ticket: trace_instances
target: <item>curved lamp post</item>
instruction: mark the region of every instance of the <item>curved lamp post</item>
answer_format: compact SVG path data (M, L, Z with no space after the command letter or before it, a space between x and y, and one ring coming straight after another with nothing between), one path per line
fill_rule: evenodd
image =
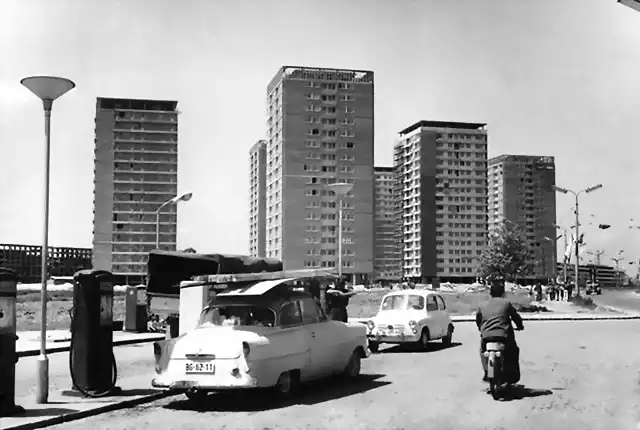
M163 203L155 212L156 216L156 249L160 249L160 213L163 208L170 204L179 203L177 202L183 201L185 202L190 200L193 194L194 193L184 193L177 196Z
M342 227L343 207L343 203L344 197L353 189L353 184L347 183L336 183L325 186L329 189L339 198L338 221L338 275L342 281L343 264L342 259L343 259L342 252Z
M579 230L580 226L579 219L579 196L583 193L588 194L603 187L602 183L579 191L575 191L555 186L553 187L556 191L565 194L569 193L574 195L575 199L575 255L576 259L575 266L575 274L576 296L580 296L579 279L579 269L580 255L579 250L580 246L579 241L580 237Z
M37 360L37 376L36 403L41 404L47 403L48 399L49 383L48 358L46 354L46 336L47 314L46 310L47 294L48 252L49 204L50 172L50 126L53 101L66 93L75 87L75 83L65 78L46 76L34 76L23 79L19 82L43 101L45 125L45 169L44 224L43 243L41 253L41 317L40 340L40 354Z

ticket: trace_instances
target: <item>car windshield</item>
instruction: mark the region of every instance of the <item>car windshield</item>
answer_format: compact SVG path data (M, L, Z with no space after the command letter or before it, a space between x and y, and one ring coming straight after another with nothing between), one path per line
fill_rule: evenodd
M411 309L420 310L424 309L424 297L417 295L394 295L388 296L383 300L381 307L381 311L394 310L404 310Z
M274 327L275 323L275 315L274 311L266 307L251 305L218 305L205 308L202 312L200 318L199 327L214 326L251 326Z

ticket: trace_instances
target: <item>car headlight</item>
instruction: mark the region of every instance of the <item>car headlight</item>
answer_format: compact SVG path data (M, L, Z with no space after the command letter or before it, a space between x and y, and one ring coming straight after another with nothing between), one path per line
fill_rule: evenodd
M416 322L412 320L413 321L409 321L409 326L413 333L416 334L417 332L417 324Z

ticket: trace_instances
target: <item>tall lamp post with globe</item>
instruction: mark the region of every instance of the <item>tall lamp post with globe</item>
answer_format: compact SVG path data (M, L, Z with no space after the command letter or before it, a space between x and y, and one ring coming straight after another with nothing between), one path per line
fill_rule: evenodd
M337 260L338 268L338 273L340 280L342 280L343 268L343 257L342 252L343 240L342 235L343 203L344 199L349 192L353 188L353 184L347 183L342 183L340 182L328 185L327 184L327 188L334 192L337 197L339 201L338 208L338 262Z
M41 317L40 340L40 354L37 359L37 372L36 403L43 404L48 402L49 382L49 373L48 358L46 354L47 296L48 250L49 206L50 171L50 129L52 105L55 100L75 87L75 83L68 79L64 78L48 76L34 76L24 78L19 82L42 100L44 109L45 131L45 159L44 182L45 187L44 198L44 222L43 243L41 253Z

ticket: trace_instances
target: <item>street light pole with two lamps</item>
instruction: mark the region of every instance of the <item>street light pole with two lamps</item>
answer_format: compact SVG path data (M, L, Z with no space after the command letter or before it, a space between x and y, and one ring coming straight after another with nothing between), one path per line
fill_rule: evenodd
M583 193L588 194L603 187L602 183L579 191L575 191L555 186L554 187L555 191L565 194L569 193L575 195L575 255L576 259L575 264L575 276L576 296L580 296L579 277L579 269L580 255L579 251L580 247L579 240L580 236L579 231L580 226L579 219L579 196Z
M340 182L327 185L326 189L327 188L334 192L338 199L339 200L338 205L338 262L337 260L338 268L338 274L342 282L343 262L342 248L343 246L342 230L343 216L343 201L346 196L353 188L353 184L347 183L342 183Z
M155 213L156 215L156 249L160 249L160 214L162 209L170 204L178 203L178 202L182 201L186 202L190 200L193 194L191 193L184 193L177 196L165 202L159 206Z
M40 354L37 359L37 374L36 403L43 404L48 402L49 380L48 358L46 354L47 296L48 250L49 210L50 164L50 155L51 149L50 136L51 114L53 102L58 98L74 88L75 83L65 78L46 76L33 76L22 79L20 83L42 100L44 109L45 131L44 207L44 222L43 243L41 253L41 317L40 340Z

